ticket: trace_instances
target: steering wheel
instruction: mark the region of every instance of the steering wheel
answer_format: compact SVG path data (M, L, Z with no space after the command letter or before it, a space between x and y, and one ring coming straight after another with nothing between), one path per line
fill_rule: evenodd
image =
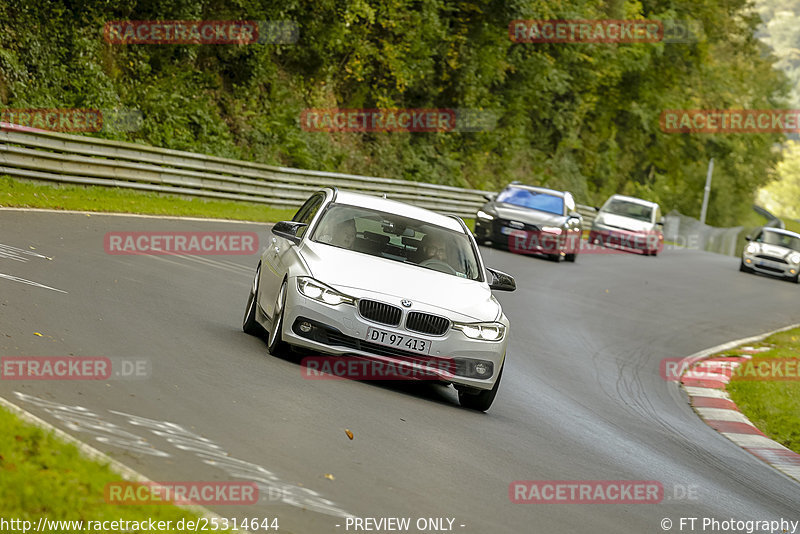
M423 267L432 267L436 270L442 272L448 272L455 275L457 272L451 265L444 261L439 260L434 258L430 258L418 264ZM446 271L435 267L443 267L447 269Z

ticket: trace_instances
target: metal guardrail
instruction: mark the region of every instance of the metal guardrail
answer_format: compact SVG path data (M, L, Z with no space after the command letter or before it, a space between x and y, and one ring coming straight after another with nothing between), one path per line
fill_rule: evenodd
M4 123L0 123L0 173L31 180L115 187L199 197L261 203L276 206L297 207L314 191L323 186L333 186L369 194L382 195L432 210L472 218L485 200L486 191L383 178L280 167L137 144L41 130ZM578 210L590 223L594 216L594 208L579 205Z

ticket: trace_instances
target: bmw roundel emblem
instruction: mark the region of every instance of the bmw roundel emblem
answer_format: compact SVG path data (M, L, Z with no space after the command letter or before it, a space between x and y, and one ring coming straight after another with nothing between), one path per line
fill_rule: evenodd
M407 308L411 307L412 303L413 302L407 299L403 299L401 302L402 305Z

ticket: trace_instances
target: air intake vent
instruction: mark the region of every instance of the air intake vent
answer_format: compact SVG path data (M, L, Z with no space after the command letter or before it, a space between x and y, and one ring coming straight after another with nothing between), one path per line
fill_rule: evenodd
M442 335L446 333L450 326L450 321L446 318L425 313L415 312L410 312L406 320L406 328L411 331L432 335Z
M371 300L360 300L358 306L359 312L361 316L368 320L387 325L394 326L399 325L402 315L402 311L399 307Z
M757 257L757 258L769 260L780 263L788 263L787 261L781 258L767 255L760 254L755 256Z

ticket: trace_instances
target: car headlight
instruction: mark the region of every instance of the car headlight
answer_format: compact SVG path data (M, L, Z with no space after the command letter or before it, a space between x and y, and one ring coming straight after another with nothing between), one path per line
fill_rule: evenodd
M754 254L758 252L759 248L759 246L755 243L749 243L745 249L747 253Z
M495 322L489 323L453 323L453 328L461 331L468 337L472 339L490 341L498 341L502 340L505 334L506 328L502 323Z
M477 218L488 221L494 220L494 216L493 216L486 212L482 210L478 210L477 215L476 213Z
M298 291L303 295L313 300L334 306L344 303L349 304L354 304L355 300L353 297L343 294L312 278L308 277L298 277L297 281L298 287Z
M560 234L562 230L560 227L548 226L542 226L541 229L544 232L558 234Z
M800 254L796 253L794 253L789 256L788 261L795 264L800 264Z

